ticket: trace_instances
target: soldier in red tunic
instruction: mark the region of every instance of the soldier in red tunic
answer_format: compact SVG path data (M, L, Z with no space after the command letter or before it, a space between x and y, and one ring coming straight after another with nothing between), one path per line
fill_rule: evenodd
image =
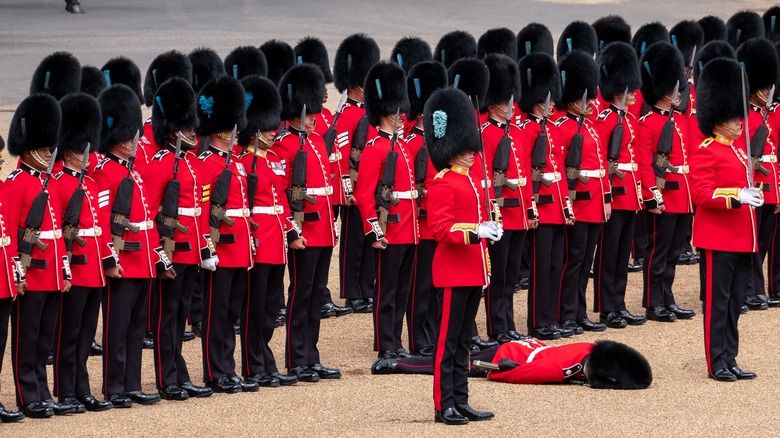
M477 411L469 405L467 374L472 327L479 305L482 288L487 285L490 270L485 238L498 242L503 232L499 223L490 220L487 203L477 182L470 176L469 167L474 164L474 156L481 150L473 104L461 90L447 89L434 93L426 104L424 113L425 135L432 163L439 172L428 189L428 220L438 245L434 256L432 270L434 287L440 288L441 314L438 339L434 353L434 387L435 421L450 425L493 419L493 413Z
M107 86L122 84L130 88L138 98L139 109L145 100L141 86L141 73L139 68L135 62L125 57L122 56L113 58L106 62L101 69L107 82ZM137 171L142 175L145 165L152 156L148 152L148 144L140 143L137 153L138 160L134 164ZM98 165L95 162L94 166Z
M697 86L699 99L697 109L698 121L701 132L710 136L696 149L691 162L692 196L696 206L692 243L704 253L700 264L701 298L703 302L705 355L709 377L719 381L730 381L755 378L756 374L742 370L736 363L739 346L738 321L746 287L751 279L753 254L759 249L755 208L764 205L761 189L753 187L749 156L745 152L742 117L749 97L740 95L740 82L745 80L739 64L732 59L718 58L707 63L701 73Z
M189 83L192 83L192 65L189 58L179 51L173 50L159 55L152 61L147 69L144 81L144 102L147 108L151 108L154 104L157 91L167 80L175 77L180 78ZM146 150L146 155L151 159L160 149L165 149L166 145L159 145L155 143L152 121L151 117L144 122L143 138L146 140L138 145L143 146Z

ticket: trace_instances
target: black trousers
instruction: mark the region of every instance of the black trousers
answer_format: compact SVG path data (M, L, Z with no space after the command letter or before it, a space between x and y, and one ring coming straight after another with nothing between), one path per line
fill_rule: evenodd
M377 278L374 290L374 351L381 351L397 349L402 347L401 337L403 321L411 288L415 265L416 244L390 244L383 250L375 250L375 254Z
M753 261L753 274L746 291L746 295L767 295L765 279L763 268L764 261L773 243L773 230L775 226L776 216L774 213L775 204L765 204L756 208L756 213L758 232L758 253L752 253ZM769 263L768 269L772 270L772 265Z
M103 393L107 396L114 394L141 390L141 371L143 344L147 324L149 279L137 278L109 278L108 287L103 289L102 307L103 313Z
M526 235L526 230L505 230L501 240L490 243L488 248L491 264L491 272L490 281L485 294L485 305L487 332L490 337L515 329L513 303L514 287L518 279Z
M558 322L558 311L562 276L565 258L565 225L549 224L540 224L537 229L530 231L532 249L531 268L529 279L528 308L527 324L529 329L534 329L549 326Z
M8 337L9 321L14 301L10 298L0 299L0 373L1 375L3 361Z
M586 306L586 293L590 270L592 266L595 248L601 233L602 223L575 222L573 226L566 227L566 237L565 241L566 251L558 311L558 321L577 320L587 319Z
M203 309L203 301L204 291L208 285L208 278L207 274L208 270L204 269L200 269L195 283L193 287L189 315L189 322L194 325L195 324L202 321Z
M446 288L441 291L442 297L442 308L439 335L434 354L434 402L436 410L443 410L457 405L468 404L468 382L469 350L472 328L478 310L482 286Z
M55 329L53 354L54 353L53 375L54 385L54 395L61 398L71 396L81 396L91 394L90 384L87 363L90 353L91 345L96 333L99 312L100 308L101 288L92 288L77 286L72 286L69 292L62 294L60 302L58 322Z
M277 371L275 359L269 344L274 332L276 316L278 312L278 303L283 293L283 285L285 264L274 265L270 264L256 263L249 273L249 283L248 292L242 309L241 322L241 331L244 336L242 340L242 375L246 377L263 373L269 373Z
M319 364L320 360L317 344L319 337L323 291L327 285L329 261L333 252L333 247L308 247L302 250L288 250L288 269L292 293L288 295L287 308L285 354L285 361L288 368L304 365Z
M772 232L771 243L769 248L767 257L768 273L768 286L770 289L769 293L775 293L780 292L780 221L775 216Z
M340 297L346 299L367 299L372 297L376 274L374 260L374 251L371 245L365 242L365 237L361 215L357 206L341 206L341 229L339 243L339 261Z
M22 407L32 402L50 399L51 395L48 387L46 369L46 360L51 348L61 293L57 291L28 291L24 296L20 296L14 301L11 317L12 335L11 356L16 388L16 399L18 407Z
M637 214L635 222L632 246L632 255L635 260L645 257L645 250L648 242L647 231L647 222L649 217L654 215L646 210L640 210Z
M395 368L396 373L401 374L434 375L434 366L435 356L415 356L407 358L402 358L397 360ZM470 377L476 374L484 377L484 373L480 372L471 366L471 362L478 360L485 362L492 362L499 347L492 347L477 351L473 351L469 353L469 359L470 363L468 365Z
M154 337L154 348L155 378L158 389L163 389L169 386L189 382L190 379L186 363L182 355L183 336L192 297L192 292L199 277L199 266L194 264L177 264L172 265L177 274L173 280L157 280L160 292L156 298L152 320L152 330Z
M415 263L415 273L406 311L407 329L410 350L416 351L422 348L432 346L435 342L438 331L438 307L436 290L433 286L432 275L432 263L437 244L436 240L421 240L417 247L417 251Z
M648 308L659 306L667 306L675 303L672 287L674 280L676 267L679 260L679 255L684 249L689 231L692 225L692 214L663 213L659 215L651 214L646 218L647 234L648 240L645 252L643 275L643 307Z
M636 213L632 211L618 210L613 210L610 220L603 224L600 238L596 250L594 268L594 292L593 311L603 313L625 310L625 296L628 274L628 264L631 253L632 243Z
M704 339L706 360L709 373L731 366L735 366L739 343L738 322L740 315L740 310L744 300L744 290L750 278L752 259L752 253L743 253L702 250L703 256L700 262L700 273L701 295L704 307Z
M208 289L204 290L204 317L202 321L202 350L204 382L213 382L223 377L232 377L236 375L234 354L235 346L235 336L232 325L238 320L247 291L248 281L247 268L241 267L232 268L224 267L217 267L216 271L207 271ZM242 340L245 334L241 333Z

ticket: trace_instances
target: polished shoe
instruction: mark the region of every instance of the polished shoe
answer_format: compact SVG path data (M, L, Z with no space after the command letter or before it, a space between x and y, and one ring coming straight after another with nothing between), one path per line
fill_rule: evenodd
M235 384L240 386L242 392L255 392L259 391L259 386L257 383L250 380L242 380L239 376L234 376L229 379Z
M646 311L646 315L647 319L660 322L673 322L677 320L677 315L669 311L666 307L662 306L655 306L657 307L648 308Z
M403 358L409 358L414 357L414 355L403 348L396 348L395 351L398 357Z
M586 331L597 332L605 331L608 327L606 325L600 322L596 322L592 321L587 318L581 320L577 320L576 323Z
M595 276L595 274L593 270L591 270L593 269L589 270L589 278L594 278Z
M145 393L141 391L131 391L124 394L135 403L143 405L150 405L160 402L161 398L158 394L150 393Z
M8 423L17 422L25 418L25 416L22 412L18 411L10 411L6 410L4 406L0 402L0 423Z
M528 290L529 288L530 282L529 277L523 277L525 278L521 278L519 282L520 288L520 289L524 290Z
M757 373L742 370L739 366L732 366L727 369L739 380L749 380L757 378Z
M489 341L484 340L479 336L474 336L471 340L471 345L476 346L481 350L482 350L499 346L499 342L487 340Z
M185 331L183 334L183 342L186 342L194 340L196 337L194 333L190 331Z
M285 324L286 320L286 315L284 314L278 313L275 320L275 328L277 328Z
M75 14L83 14L85 13L80 4L77 0L69 0L66 2L66 6L65 10L70 13Z
M199 386L195 385L190 381L178 385L183 389L183 390L187 392L190 397L199 398L205 398L211 396L214 392L211 387L203 386Z
M298 378L294 375L282 375L277 370L273 372L268 374L273 377L279 381L281 386L290 386L294 385L298 382Z
M693 310L680 308L677 304L672 304L665 307L670 312L676 315L678 319L689 319L693 318L696 314Z
M372 365L371 370L371 374L377 375L392 374L394 373L397 365L398 359L388 358L383 359L377 359Z
M633 326L645 324L647 320L647 318L643 316L639 315L634 315L626 310L622 310L618 312L619 316L625 320L628 324Z
M347 306L340 306L333 304L333 309L336 313L336 317L339 317L347 315L354 313L354 311L351 307Z
M768 303L762 300L756 295L748 295L745 297L744 304L751 310L765 310L769 308Z
M620 316L618 312L603 312L599 314L599 321L605 324L607 327L619 329L624 328L628 325L627 321Z
M326 367L321 364L312 364L308 366L310 370L316 372L320 379L339 379L342 375L339 369L335 368L330 368Z
M747 305L742 305L742 307L740 309L740 314L745 314L749 312L749 309Z
M553 324L549 327L559 332L562 338L567 338L573 336L575 334L574 330L566 327L563 327L558 324Z
M506 343L511 342L515 340L508 332L502 332L493 337L489 337L491 338L489 339L497 342L502 345Z
M560 326L561 328L571 330L573 334L579 335L584 333L584 329L573 320L566 320L562 322ZM563 332L562 335L563 337Z
M532 338L526 334L520 333L515 330L511 330L507 333L515 340L527 340Z
M174 384L168 386L163 389L159 389L158 392L161 398L167 400L179 401L188 400L189 396L188 392L181 388L180 386Z
M446 425L464 425L469 423L469 420L465 417L453 407L451 407L440 411L436 411L434 419L436 423L442 423Z
M521 285L520 284L519 279L518 282L515 283L513 290L514 293L517 293L521 291L522 289Z
M371 313L373 309L373 305L366 300L362 299L356 299L352 300L346 300L346 306L351 307L354 313Z
M628 272L633 273L637 272L641 272L643 269L643 264L641 261L637 261L633 263L629 262L628 265Z
M147 333L143 340L143 349L153 349L154 347L154 341L151 333Z
M77 396L78 401L85 406L86 410L93 412L99 412L108 410L113 408L113 404L107 400L97 400L94 396L90 395L86 395L82 396Z
M298 381L311 383L318 382L320 379L319 374L309 368L308 365L301 365L288 369L288 375L295 375Z
M482 421L489 420L494 418L494 413L489 411L479 411L470 406L466 404L467 405L457 405L456 409L461 415L465 417L470 421Z
M191 326L191 330L194 335L199 338L202 336L201 327L202 329L202 324L199 320L198 322L194 322Z
M325 319L336 316L336 312L334 308L334 304L332 303L326 303L322 305L321 310L321 319Z
M378 352L377 357L379 359L398 359L399 357L397 351L394 349L390 349L388 350L382 350Z
M102 356L103 352L103 350L102 346L95 341L93 339L90 349L90 356Z
M695 251L689 260L689 264L697 264L699 263L701 259L701 255L697 252L696 253Z
M256 383L261 387L277 387L281 386L279 379L266 373L261 373L250 376L246 379Z
M113 407L118 408L129 408L133 406L133 401L128 397L121 393L116 393L118 394L113 394L108 397L107 401L111 403Z
M56 403L52 399L48 399L43 401L44 404L53 409L54 415L58 415L56 416L71 414L76 412L77 406L72 405L68 404Z
M780 307L780 293L773 293L768 296L767 303L770 308L775 308Z
M434 347L435 346L431 345L413 351L413 354L417 356L428 357L432 356L434 351Z
M240 335L241 330L240 325L241 324L235 324L231 327L233 327L233 331L235 335Z
M732 382L737 380L737 378L732 372L725 368L717 370L712 373L708 374L708 377L717 381Z
M49 353L46 360L46 365L53 365L54 361L54 358L53 353Z
M560 339L562 336L560 331L556 330L551 327L541 327L534 329L529 329L529 335L539 340L551 340Z
M34 418L48 418L54 416L54 410L50 407L40 401L35 401L37 402L32 402L22 407L21 412L25 417Z
M678 264L681 265L688 265L693 263L691 263L691 259L694 255L691 251L687 251L680 254L678 260Z
M74 413L80 414L86 412L86 408L84 404L74 396L69 396L67 397L61 397L59 400L59 404L62 406L72 406L75 408Z
M220 393L233 394L237 393L242 392L241 386L234 383L230 378L226 377L222 377L217 380L205 384L212 389L214 393Z

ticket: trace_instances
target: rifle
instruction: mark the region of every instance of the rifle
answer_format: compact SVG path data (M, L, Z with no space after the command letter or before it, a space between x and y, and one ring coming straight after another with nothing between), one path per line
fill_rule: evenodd
M493 173L492 177L493 185L494 197L499 207L503 207L504 203L503 192L504 185L511 190L516 190L519 186L515 183L509 182L507 178L507 172L509 164L509 157L512 145L512 140L510 134L510 126L514 108L514 96L511 96L506 114L504 130L504 136L499 142L497 146L495 155L492 163Z
M679 96L679 88L680 84L678 80L672 94L671 104L669 112L669 117L662 128L657 146L657 151L654 156L653 167L656 179L656 184L659 189L663 190L665 186L664 176L667 170L671 170L674 168L670 165L669 158L672 147L672 138L675 131L674 114L676 107L675 103Z
M222 222L230 226L234 225L234 220L226 215L226 210L232 177L232 173L229 169L232 155L231 149L236 137L237 125L234 125L230 138L226 154L225 168L221 172L214 186L210 201L210 213L209 220L210 236L213 242L219 243L220 237L220 233L219 229Z
M37 247L42 251L46 251L48 245L40 241L40 228L42 224L43 218L47 210L47 205L49 198L47 190L50 179L53 166L57 152L57 148L55 148L52 154L46 170L46 176L42 184L42 189L36 196L28 212L25 222L24 229L19 230L20 235L18 249L22 266L25 270L31 266L32 258L33 246Z
M377 187L375 197L378 216L378 224L382 231L383 235L386 235L386 230L390 205L397 206L400 202L393 194L393 192L398 154L395 150L398 137L397 124L400 119L400 108L396 113L394 121L393 133L391 139L391 149L387 154L382 176L380 183Z
M584 184L589 183L589 178L581 174L581 164L584 135L580 132L585 118L585 106L587 103L587 88L583 94L580 107L580 113L577 120L578 126L577 132L572 138L570 142L565 163L569 195L570 200L575 200L576 196L576 185L578 180Z
M677 108L683 113L687 112L690 101L690 83L692 82L692 78L694 70L693 65L695 59L697 48L698 47L694 45L691 56L690 61L686 66L688 69L686 76L686 85L680 98L680 103Z
M421 202L427 191L425 184L426 179L429 155L427 147L428 146L422 145L415 156L414 171L415 187L418 193L417 204L419 208Z
M360 157L368 139L367 140L369 125L367 115L363 115L359 121L353 133L349 159L349 174L351 186L348 194L345 190L345 196L351 196L357 180L358 174L358 168Z
M752 169L762 173L765 177L771 174L770 170L764 167L761 163L761 159L768 134L767 120L771 106L773 102L775 91L775 85L773 85L770 90L762 117L762 123L756 130L750 142L750 150Z
M540 184L544 184L547 188L551 186L552 182L544 177L543 170L547 165L547 152L548 138L546 130L551 95L549 91L544 104L541 126L541 130L536 139L532 151L531 161L532 171L532 183L534 198L534 202L538 203Z
M74 242L83 248L86 244L86 241L78 235L80 217L85 195L84 186L84 178L88 168L91 145L88 143L83 155L78 181L78 185L69 201L63 216L63 235L69 261L72 256L72 251Z
M622 124L626 111L626 101L628 90L627 86L622 97L620 107L618 110L618 121L610 136L608 148L609 174L617 176L621 180L625 178L625 173L618 169L618 161L622 146L624 131Z
M254 206L254 200L256 193L258 178L256 172L255 174L259 150L259 139L260 131L255 134L254 148L250 174L249 172L247 175L247 195L248 207L251 213ZM260 226L252 220L250 215L250 225L254 231Z
M747 77L744 64L741 64L741 81L742 91L744 122L744 128L746 144L752 146L749 129L749 115L748 111L749 99L749 95L747 91ZM748 187L753 189L754 185L754 176L752 171L747 171Z
M510 371L522 365L507 358L501 358L498 364L479 360L473 360L471 365L479 370L488 372L493 371Z
M173 254L175 247L174 235L176 230L182 233L187 233L188 227L181 225L178 220L179 214L178 214L180 195L180 181L176 179L178 172L181 148L181 137L177 135L174 153L173 179L168 182L165 189L161 209L156 218L162 243L163 250L168 258L168 260L173 260Z
M128 159L128 171L127 175L120 183L117 190L112 207L110 230L112 235L112 240L115 251L126 250L126 243L122 237L126 229L134 233L138 232L139 228L131 223L129 219L131 211L135 182L132 176L133 167L138 145L139 134L138 130L133 139L130 156ZM137 248L140 249L140 244Z
M300 229L302 229L305 216L303 202L305 201L311 204L315 203L316 199L307 194L307 183L306 185L308 151L303 148L307 137L305 129L306 109L305 104L302 110L300 126L299 141L299 150L297 151L293 161L293 169L291 179L291 188L287 189L290 207L294 221Z
M336 113L334 114L333 119L331 125L322 137L325 143L328 155L331 156L337 133L336 128L337 123L346 103L348 92L348 90L345 90L342 95L338 104Z

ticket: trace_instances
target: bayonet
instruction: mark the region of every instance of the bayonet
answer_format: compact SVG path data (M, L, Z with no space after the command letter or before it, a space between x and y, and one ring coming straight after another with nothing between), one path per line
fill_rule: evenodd
M393 131L391 139L391 150L394 151L397 143L398 135L398 123L400 119L400 108L397 108L397 109L393 123Z
M580 114L578 118L578 133L581 128L584 122L585 118L585 108L587 104L587 97L588 91L586 88L583 93L580 105Z
M747 78L744 63L741 66L741 84L743 104L744 125L743 128L745 135L746 143L746 147L749 148L751 144L749 126L749 121L748 102L749 96L747 93ZM750 165L747 173L748 183L748 187L754 187L753 178L753 169Z
M46 176L42 184L42 189L46 191L50 178L51 178L53 166L58 152L58 148L56 146L53 152L52 152L50 160L48 164L45 172Z
M237 124L234 124L234 126L231 132L230 139L228 145L226 156L226 163L225 167L228 168L230 165L231 160L232 156L232 148L236 138L237 132Z
M90 158L91 143L87 143L87 145L83 154L81 167L79 176L78 180L79 182L79 186L83 185L84 178L88 170Z

